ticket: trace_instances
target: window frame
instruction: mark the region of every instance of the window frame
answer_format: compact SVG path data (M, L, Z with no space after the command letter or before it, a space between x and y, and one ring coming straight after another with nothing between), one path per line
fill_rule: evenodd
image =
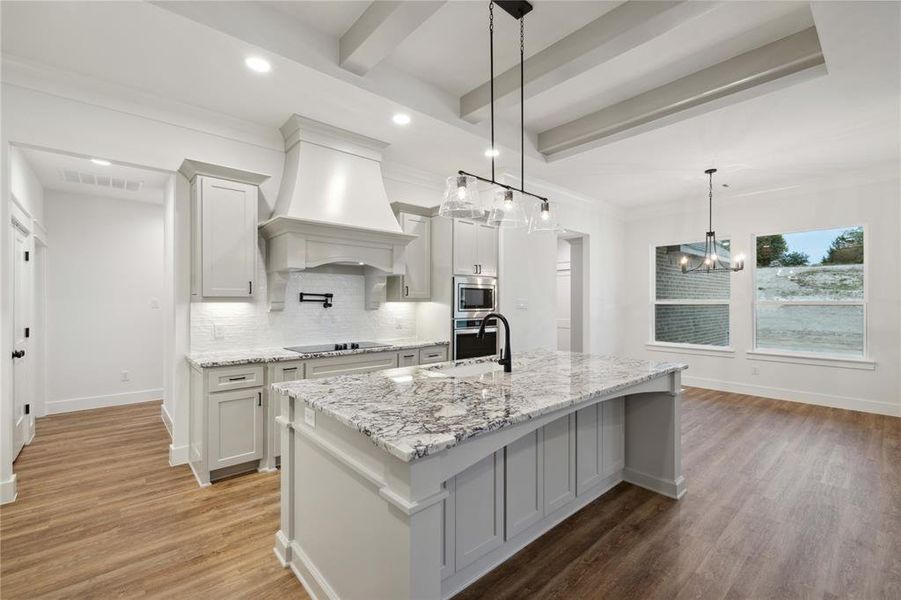
M869 355L868 332L869 327L868 316L869 290L869 224L864 224L815 227L783 231L776 233L752 233L750 241L753 257L751 261L751 349L747 352L750 358L756 360L772 360L776 362L794 362L800 364L825 364L841 366L836 363L845 363L852 368L855 363L867 368L875 364ZM864 237L863 246L864 257L863 268L863 300L807 301L790 301L758 300L757 271L757 238L762 236L794 234L839 229L862 228ZM758 306L861 306L863 311L863 352L860 356L856 355L809 351L797 351L775 348L759 347L757 337Z
M645 344L646 348L650 350L672 352L682 352L692 354L705 354L717 356L733 357L735 352L733 345L733 305L734 301L731 271L729 273L729 299L668 299L658 300L656 285L657 276L656 263L656 249L660 247L695 244L700 242L677 241L670 243L653 243L649 244L650 304L649 322L650 336L650 341ZM658 305L664 305L727 306L729 316L727 329L729 345L725 346L676 342L665 342L656 340L656 309ZM730 245L730 255L734 250L732 236L724 235L718 242L728 241ZM685 275L688 276L703 276L703 274Z

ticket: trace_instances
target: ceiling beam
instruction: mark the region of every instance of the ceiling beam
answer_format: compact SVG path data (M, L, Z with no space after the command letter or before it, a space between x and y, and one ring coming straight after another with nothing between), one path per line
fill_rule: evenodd
M379 0L372 2L369 6L339 40L339 65L358 75L364 75L385 58L404 40L444 4L444 0L416 1Z
M538 150L550 161L573 155L595 147L628 137L778 89L826 73L824 57L815 26L760 47L654 89L538 134Z
M530 98L585 72L657 37L712 9L718 3L705 1L697 2L688 0L652 2L637 0L630 0L525 60L525 97ZM486 81L460 98L460 117L472 123L477 123L487 118L490 101L490 82ZM518 65L495 77L495 105L503 108L519 101L520 73ZM527 33L530 20L526 17Z

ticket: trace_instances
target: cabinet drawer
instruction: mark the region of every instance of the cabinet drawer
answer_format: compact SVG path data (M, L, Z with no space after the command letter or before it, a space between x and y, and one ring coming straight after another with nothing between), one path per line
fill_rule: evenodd
M447 354L448 346L433 346L431 347L423 348L419 350L419 364L427 364L447 361Z
M374 353L308 360L306 367L306 377L309 379L329 377L343 374L360 373L398 367L398 353L394 352Z
M208 389L209 393L260 386L263 385L263 365L241 365L233 367L223 367L210 369L207 375L208 379Z
M399 351L399 359L398 366L402 367L413 366L418 365L420 356L418 350Z

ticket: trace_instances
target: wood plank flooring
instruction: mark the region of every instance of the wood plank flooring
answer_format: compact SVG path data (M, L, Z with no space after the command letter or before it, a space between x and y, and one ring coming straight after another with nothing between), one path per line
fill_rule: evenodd
M160 419L160 404L155 402L51 416L37 420L35 441L24 448L14 466L19 488L16 502L0 507L0 596L5 600L24 598L308 598L293 574L279 565L272 551L279 518L279 475L255 473L222 481L208 488L200 488L187 466L172 468L168 465L169 437Z
M624 483L564 522L459 595L458 599L585 598L901 598L901 419L689 388L683 403L683 460L688 492L678 503ZM36 441L24 449L16 465L20 499L0 509L0 596L4 598L306 598L304 591L289 570L281 569L272 554L273 535L278 526L278 477L265 474L243 475L201 490L186 467L170 468L167 462L168 437L159 419L158 402L54 416L39 420Z

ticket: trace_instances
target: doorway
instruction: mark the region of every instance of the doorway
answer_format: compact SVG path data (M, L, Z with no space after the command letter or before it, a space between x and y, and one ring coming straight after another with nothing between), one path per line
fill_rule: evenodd
M585 297L588 288L585 279L587 274L586 255L587 241L583 235L565 231L559 235L557 241L556 286L556 321L557 349L562 351L583 352L586 326L585 309Z

